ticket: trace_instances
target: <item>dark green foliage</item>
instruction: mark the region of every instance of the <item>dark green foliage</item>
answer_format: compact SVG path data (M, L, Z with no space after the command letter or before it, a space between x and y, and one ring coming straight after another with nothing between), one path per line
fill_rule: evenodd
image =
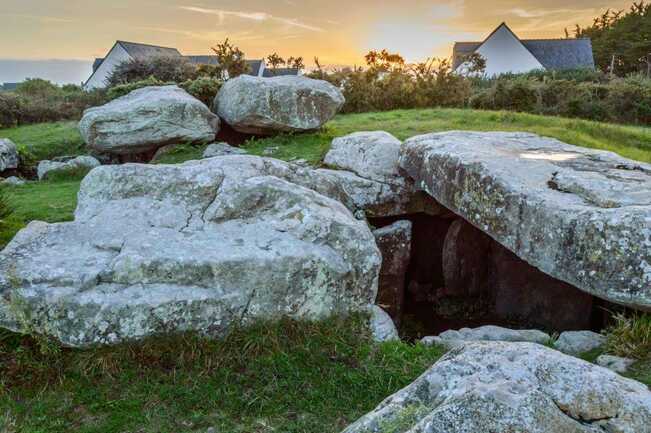
M483 109L518 111L549 115L555 115L605 121L646 125L651 124L651 80L640 75L634 75L624 78L614 78L604 82L586 81L576 81L569 79L540 79L529 75L518 77L508 76L490 80L488 86L482 85L470 100L470 107Z
M198 67L182 57L176 57L165 56L142 60L131 60L123 62L117 65L111 76L107 80L107 87L110 88L120 85L141 81L152 78L162 82L180 82L196 79L199 75Z
M200 77L194 80L189 80L180 84L180 87L187 91L190 94L201 101L209 107L212 107L215 97L222 85L222 80L216 78L206 77Z
M176 83L172 81L164 82L153 76L151 76L146 79L141 81L132 82L115 86L109 89L107 93L107 98L109 101L126 95L135 90L145 87L171 85L177 84L191 95L200 100L209 107L212 106L213 101L222 84L221 80L215 78L205 77L200 77L194 80L188 80L180 83Z
M84 91L78 86L70 85L58 86L48 81L40 79L29 79L19 85L16 91L12 93L0 93L0 127L10 127L25 124L77 119L81 117L84 110L90 107L103 104L105 100L103 91L96 91L88 92Z
M152 75L147 78L137 81L120 84L110 87L107 93L107 100L110 101L126 95L130 93L135 90L146 87L155 86L171 85L176 83L170 82L162 81Z
M576 37L586 37L591 38L596 65L603 71L613 72L621 77L634 72L650 73L651 69L651 5L641 1L632 5L628 12L608 10L595 19L591 26L584 28L577 26ZM614 71L611 70L614 55Z

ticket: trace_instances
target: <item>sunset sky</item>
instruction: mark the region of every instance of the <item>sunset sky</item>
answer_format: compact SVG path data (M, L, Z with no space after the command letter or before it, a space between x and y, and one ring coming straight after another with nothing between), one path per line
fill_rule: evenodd
M630 1L602 0L429 0L404 0L389 2L365 0L278 0L274 1L252 0L110 0L0 0L0 82L19 81L28 76L41 76L59 82L78 82L88 77L91 59L104 56L117 39L176 47L184 54L208 54L211 44L228 37L246 53L248 58L260 58L274 51L284 56L303 56L309 65L313 56L318 56L323 64L336 65L360 64L364 53L371 49L387 48L402 53L409 61L450 55L453 42L457 40L481 40L502 21L506 21L517 34L524 38L562 37L564 28L591 22L593 17L607 8L628 8Z

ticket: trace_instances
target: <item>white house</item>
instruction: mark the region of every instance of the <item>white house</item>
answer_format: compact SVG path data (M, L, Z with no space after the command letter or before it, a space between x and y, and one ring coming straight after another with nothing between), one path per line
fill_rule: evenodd
M571 39L536 39L524 40L520 38L503 22L483 42L455 42L453 56L453 67L457 73L464 73L467 66L465 60L468 55L478 52L486 61L485 76L492 77L507 73L523 73L535 70L560 70L588 68L594 69L594 61L591 42L589 38Z
M152 45L122 41L117 41L108 53L104 58L99 58L94 61L92 74L84 84L84 90L90 90L106 87L106 81L120 63L131 60L145 60L160 57L173 57L184 58L193 63L197 64L218 65L217 57L213 55L183 56L176 48L164 47ZM269 70L266 69L264 60L248 60L246 61L250 68L250 75L262 77L282 75L297 75L300 70L288 68Z

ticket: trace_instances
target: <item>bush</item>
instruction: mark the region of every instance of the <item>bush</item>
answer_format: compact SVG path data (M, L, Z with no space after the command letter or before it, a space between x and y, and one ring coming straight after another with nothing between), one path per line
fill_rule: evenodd
M651 314L636 313L628 316L623 314L614 315L615 324L607 330L607 342L606 347L608 352L620 356L628 357L641 360L651 360Z
M539 107L538 88L539 84L532 80L520 77L513 79L502 79L496 80L490 88L481 91L472 98L470 103L473 108L496 110L505 110L523 112L536 112L540 111Z
M209 107L213 104L214 99L221 86L222 81L214 78L202 77L195 80L188 80L178 85L190 94L201 101ZM108 90L107 97L109 101L126 95L135 90L146 87L155 86L174 85L177 83L161 81L152 76L144 80L116 86Z
M0 128L9 128L18 125L21 118L22 106L21 98L14 94L10 93L0 93Z
M25 124L48 122L63 120L76 120L80 118L84 110L90 107L103 104L105 100L104 92L99 90L86 93L80 86L68 85L61 87L43 79L29 79L19 85L15 93L0 93L0 127L10 127Z
M215 98L222 85L222 81L215 78L201 77L194 80L189 80L180 84L180 87L187 91L190 94L201 101L209 107L212 107Z
M153 76L151 76L146 79L139 81L129 83L125 84L121 84L110 88L107 93L107 100L110 101L126 95L130 93L135 90L146 87L155 86L172 85L176 83L170 82L165 82L160 80Z
M111 76L107 80L107 85L110 89L115 86L142 81L152 77L163 82L171 82L178 83L190 80L195 80L198 76L198 67L182 57L173 57L166 56L143 60L131 60L123 62L117 65Z

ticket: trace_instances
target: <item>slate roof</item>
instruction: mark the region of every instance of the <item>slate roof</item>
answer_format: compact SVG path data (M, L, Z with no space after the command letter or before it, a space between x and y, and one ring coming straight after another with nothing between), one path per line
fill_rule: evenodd
M182 57L180 52L176 48L164 47L152 45L122 41L117 41L118 44L122 46L131 57L137 60L146 60L155 57Z
M277 76L288 76L286 75L296 76L300 74L300 70L296 68L278 68L274 69L270 68L266 68L263 73L263 77L269 78Z
M96 58L93 63L92 68L93 72L95 72L99 67L104 60L104 58Z
M577 39L519 39L523 44L531 53L546 69L559 70L570 69L591 68L595 67L591 41L589 38L579 38ZM453 68L455 69L462 63L465 56L471 54L483 44L483 42L455 42L453 52Z
M218 65L219 63L216 55L192 55L190 56L184 56L190 62L195 64L206 65ZM251 68L249 74L254 76L258 76L263 60L245 60L246 64Z

